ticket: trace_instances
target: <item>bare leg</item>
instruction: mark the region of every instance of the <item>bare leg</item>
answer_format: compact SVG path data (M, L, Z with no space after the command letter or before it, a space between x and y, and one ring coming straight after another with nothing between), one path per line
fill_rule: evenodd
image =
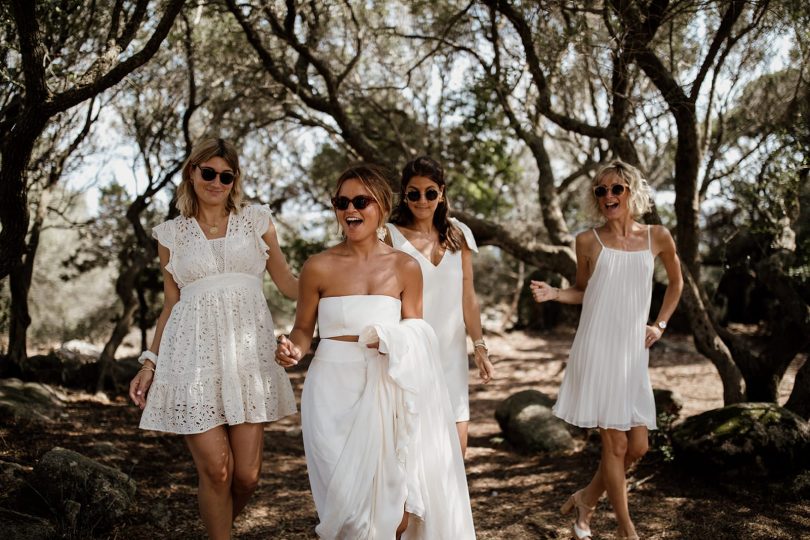
M233 479L231 488L233 509L233 520L238 516L257 487L261 470L263 451L263 432L264 424L258 423L247 423L228 427L233 458Z
M459 437L462 453L462 457L465 457L467 448L468 440L468 433L469 421L462 421L460 422L456 422L456 425Z
M410 513L408 512L404 512L403 517L401 522L397 528L396 533L396 540L399 540L404 532L407 528L409 523L409 519Z
M228 434L226 426L218 426L202 433L184 436L190 450L198 473L198 502L201 517L210 540L226 540L230 538L232 522L232 504L231 485L233 473L233 458L230 447Z
M617 519L620 535L629 536L635 534L635 528L630 518L627 498L625 468L625 464L628 451L629 433L611 429L600 429L600 434L602 438L602 460L600 464L600 472L610 501Z
M644 426L632 427L628 434L628 440L624 463L625 467L625 471L645 455L648 449L648 429ZM602 467L600 461L600 466L588 486L582 490L581 497L582 502L591 507L595 507L600 499L607 489L603 479ZM589 524L592 512L581 512L578 524L581 528L587 529Z

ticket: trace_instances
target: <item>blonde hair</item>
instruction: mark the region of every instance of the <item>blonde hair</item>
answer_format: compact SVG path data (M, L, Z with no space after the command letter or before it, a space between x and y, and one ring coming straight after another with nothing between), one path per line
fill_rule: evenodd
M182 166L182 180L176 194L176 206L183 217L194 217L198 210L198 203L191 176L194 167L214 157L219 157L225 160L233 171L234 175L234 180L226 202L226 211L238 213L242 205L242 199L241 170L239 166L238 154L233 144L220 138L205 138L196 143Z
M378 166L364 163L357 163L349 166L339 177L336 183L335 198L339 195L342 186L347 180L356 179L371 193L371 195L380 207L380 220L377 226L378 228L384 226L388 219L393 207L393 195L391 187L384 169Z
M629 195L628 204L630 211L635 219L647 213L652 207L651 200L651 189L639 170L635 167L620 160L614 160L599 170L591 183L588 208L593 217L597 219L602 218L597 197L593 192L593 187L597 186L604 178L610 175L615 175L624 181L629 188Z

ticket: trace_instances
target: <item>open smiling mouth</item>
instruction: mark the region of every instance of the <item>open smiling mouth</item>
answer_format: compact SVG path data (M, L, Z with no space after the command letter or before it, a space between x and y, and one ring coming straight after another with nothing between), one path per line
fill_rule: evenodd
M619 203L617 202L608 202L610 203L605 203L605 207L608 209L614 209L619 207Z
M353 229L361 226L364 221L362 218L358 217L351 216L345 218L345 221L349 230Z

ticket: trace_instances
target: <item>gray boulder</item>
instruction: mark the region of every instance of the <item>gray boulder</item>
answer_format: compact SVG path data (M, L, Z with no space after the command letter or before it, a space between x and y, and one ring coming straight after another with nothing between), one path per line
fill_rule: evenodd
M52 387L41 383L25 383L18 379L0 379L0 415L14 422L19 422L37 424L46 424L52 422L62 411L64 403L64 395Z
M688 418L673 430L672 437L676 460L685 465L717 473L741 474L748 476L762 476L794 474L807 465L810 454L810 424L794 413L773 403L743 403L712 410Z
M76 452L57 447L45 454L34 468L32 479L32 485L65 520L68 527L84 530L106 530L122 520L127 514L134 500L136 484L130 477L117 469L103 465Z
M55 527L49 522L42 518L16 512L8 509L0 508L0 531L2 531L2 538L9 540L45 540L57 538L57 533Z
M26 479L31 469L15 463L0 460L0 486L3 486L0 490L0 503L5 503L7 499L16 496L25 485Z
M569 431L566 423L554 416L551 411L554 400L544 394L535 390L527 390L512 395L498 405L495 412L495 417L498 422L505 437L512 445L524 451L535 452L571 450L575 447L574 440Z

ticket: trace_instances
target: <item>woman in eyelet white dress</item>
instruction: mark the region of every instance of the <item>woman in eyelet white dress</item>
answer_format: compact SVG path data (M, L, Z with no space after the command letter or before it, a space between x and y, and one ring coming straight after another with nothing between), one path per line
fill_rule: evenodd
M638 539L628 508L625 470L647 452L649 429L656 429L656 412L648 371L649 347L660 338L679 301L682 288L682 278L674 241L665 227L644 225L634 220L650 209L649 188L636 167L615 160L600 170L594 178L590 199L594 213L605 221L602 226L579 234L576 239L577 271L575 286L560 290L542 282L532 282L533 296L539 302L551 300L583 305L581 317L553 413L570 424L586 428L599 428L602 444L601 463L589 485L571 495L561 508L563 513L574 511L573 536L579 540L592 537L589 523L599 498L606 490L619 525L618 538ZM668 286L655 324L647 325L650 308L655 256L662 259L668 278Z
M282 337L275 356L281 365L294 366L310 346L317 318L321 339L307 374L302 397L302 427L309 479L319 519L315 534L324 539L361 540L401 538L431 540L467 540L475 537L462 456L439 359L435 331L421 319L421 272L416 260L378 240L377 233L390 212L392 195L384 174L375 167L361 164L349 168L339 177L333 206L345 240L308 260L301 272L295 325L288 339Z
M141 355L144 365L130 384L130 397L143 411L140 428L184 435L199 475L198 497L200 514L210 539L230 539L232 524L257 486L261 467L264 424L296 412L294 397L287 373L274 361L275 342L273 324L262 289L262 277L266 269L283 294L295 300L298 286L280 249L268 206L241 206L241 173L235 148L223 139L206 139L195 145L183 166L177 201L181 216L154 227L164 280L164 304L150 349Z
M392 222L387 224L388 231L386 242L412 256L419 262L423 277L423 303L424 319L435 329L439 342L441 362L450 395L463 454L466 454L468 428L470 417L468 379L467 333L473 341L474 358L481 380L485 383L490 381L494 372L483 337L480 319L480 310L473 283L472 252L479 251L472 232L463 222L448 217L449 205L445 191L444 171L440 164L426 155L407 162L402 172L398 205L394 210Z

